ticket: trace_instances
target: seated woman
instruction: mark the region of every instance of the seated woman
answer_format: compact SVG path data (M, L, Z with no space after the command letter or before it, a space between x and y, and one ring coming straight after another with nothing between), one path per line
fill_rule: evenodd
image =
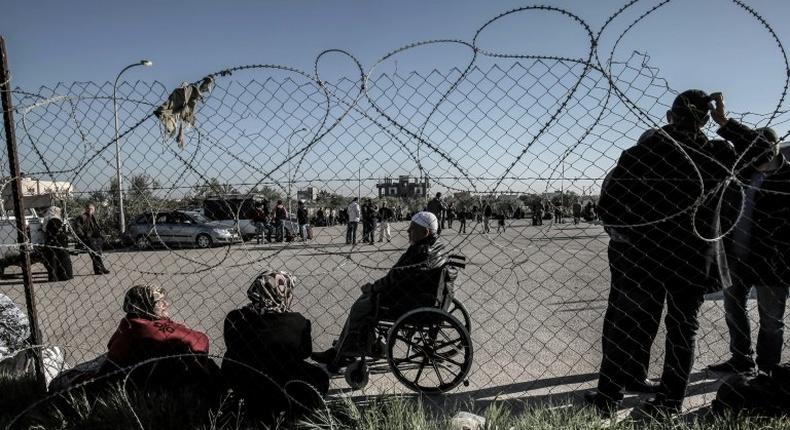
M287 272L266 271L255 278L247 292L250 303L244 307L231 311L225 319L224 334L227 350L222 363L222 371L232 389L250 404L250 411L266 417L288 410L297 415L306 408L314 407L320 400L316 392L326 395L329 385L329 376L322 368L304 361L312 353L311 322L299 313L291 311L294 283L293 277Z
M108 343L107 357L99 372L101 374L112 372L118 369L129 369L121 374L131 373L131 378L138 386L167 388L200 385L208 389L221 390L218 366L206 355L209 351L208 337L203 333L191 329L170 319L169 307L164 290L161 286L150 284L132 286L126 293L123 305L123 309L126 314ZM181 355L188 354L182 357L159 360L150 360L156 358Z
M61 217L61 209L56 206L51 206L48 210L44 221L45 241L45 246L42 251L48 276L48 281L65 281L73 278L73 269L71 259L68 250L68 234Z

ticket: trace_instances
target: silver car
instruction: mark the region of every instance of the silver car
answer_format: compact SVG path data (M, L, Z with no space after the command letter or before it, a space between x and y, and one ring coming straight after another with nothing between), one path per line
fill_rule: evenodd
M154 244L188 245L206 248L216 245L223 245L241 241L237 232L207 218L197 213L186 213L178 211L164 211L155 213L146 213L139 216L130 224L127 231L128 239L134 242L138 248L144 249L149 248Z

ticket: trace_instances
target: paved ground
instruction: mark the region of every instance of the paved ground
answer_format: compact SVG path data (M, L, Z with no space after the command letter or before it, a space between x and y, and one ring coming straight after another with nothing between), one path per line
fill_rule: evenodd
M441 237L470 259L469 267L459 276L457 296L470 311L473 321L474 363L467 387L462 386L442 401L465 401L471 397L482 404L492 399L524 399L531 402L569 402L594 384L600 359L600 332L608 291L608 271L605 250L608 239L600 227L586 224L533 227L518 220L503 233L479 234L482 226L471 224L468 235L449 229ZM112 274L93 277L85 254L74 258L76 278L68 283L36 283L36 293L45 343L64 346L72 363L101 354L122 313L120 309L124 291L133 283L156 279L168 289L175 319L207 332L212 342L212 353L223 353L222 324L225 313L246 303L245 290L255 274L263 268L287 269L298 276L295 307L313 321L314 349L326 349L340 330L346 310L358 295L360 285L383 275L406 247L405 223L393 225L393 242L370 245L345 246L341 227L316 228L316 239L310 243L243 245L205 250L198 249L113 252L105 255ZM726 356L726 333L720 299L704 303L690 407L709 402L718 383L699 369ZM390 374L374 374L364 394L406 392ZM1 281L2 290L23 304L18 276ZM663 332L654 346L652 373L659 373L663 347ZM346 383L340 377L334 382L335 393L345 393ZM36 265L36 279L42 280L43 267Z

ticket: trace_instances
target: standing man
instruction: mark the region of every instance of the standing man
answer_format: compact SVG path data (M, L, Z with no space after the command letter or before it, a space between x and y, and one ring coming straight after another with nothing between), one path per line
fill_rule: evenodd
M466 225L468 214L465 208L458 212L458 217L460 225L459 228L459 233L466 233Z
M452 229L453 222L456 216L454 205L451 203L447 206L446 215L448 223L448 228Z
M297 222L299 226L299 234L302 241L308 240L307 230L309 221L308 218L309 218L307 209L304 206L304 200L298 200L297 217Z
M483 209L483 233L490 233L490 221L493 212L491 206L487 201Z
M102 233L95 217L96 209L94 203L87 203L84 213L79 216L75 221L75 233L83 244L87 247L92 263L94 274L98 275L111 273L103 264L102 253L104 238Z
M278 200L274 210L275 232L276 235L275 240L279 242L284 242L286 234L285 227L285 223L289 216L287 210L284 206L282 200Z
M532 204L532 226L541 226L543 219L543 205L539 201Z
M652 343L656 335L665 300L667 305L664 367L657 395L643 406L643 411L650 415L679 413L693 363L695 338L699 326L697 317L705 292L730 282L721 242L712 240L720 235L721 225L732 225L720 217L720 196L716 192L727 181L739 155L743 154L740 165L746 165L769 148L756 132L725 116L723 95L719 93L709 96L701 90L688 90L677 96L667 114L669 125L644 133L635 146L624 151L617 164L604 181L599 204L600 216L610 237L609 258L612 282L602 335L602 360L597 392L586 393L585 399L605 414L611 413L623 397L621 390L631 385L641 385L643 391L656 389L644 382ZM731 142L708 139L702 129L711 117L719 124L718 134Z
M573 223L574 225L578 225L580 223L581 217L582 208L581 203L577 201L573 203L572 207Z
M357 230L357 226L360 220L361 216L361 211L360 207L358 203L358 198L355 197L349 205L346 210L347 229L346 236L346 244L356 244Z
M741 215L728 241L728 260L731 264L732 285L724 291L724 304L727 326L729 331L731 358L725 362L709 366L709 370L720 372L752 372L755 366L754 353L751 342L751 328L746 306L751 287L757 290L759 325L756 348L757 357L756 364L760 372L769 374L780 362L783 344L784 316L790 281L790 252L787 245L790 241L790 165L779 149L778 135L771 128L757 129L764 139L772 143L774 150L765 160L759 160L754 170L742 170L740 179L745 186L745 201L739 196L731 204Z
M382 242L386 235L387 242L391 242L390 223L393 218L393 213L392 209L386 206L386 202L382 202L381 208L379 210L379 217L380 221L379 228L379 242Z
M426 210L434 214L439 221L439 226L436 234L440 235L442 230L444 226L444 216L446 208L444 204L441 199L442 195L440 192L437 192L435 196L427 205Z

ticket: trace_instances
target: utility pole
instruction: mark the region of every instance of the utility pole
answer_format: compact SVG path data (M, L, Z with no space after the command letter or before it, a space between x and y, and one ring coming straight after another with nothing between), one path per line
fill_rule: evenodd
M22 259L21 267L30 329L30 342L32 347L29 351L33 354L36 378L39 389L46 393L46 387L41 346L42 342L38 322L33 281L31 274L31 265L30 252L32 245L26 234L27 229L22 198L22 190L19 164L15 136L10 81L11 77L4 38L0 37L0 94L2 98L3 119L7 146L7 152L10 168L12 197L17 231L17 239Z

